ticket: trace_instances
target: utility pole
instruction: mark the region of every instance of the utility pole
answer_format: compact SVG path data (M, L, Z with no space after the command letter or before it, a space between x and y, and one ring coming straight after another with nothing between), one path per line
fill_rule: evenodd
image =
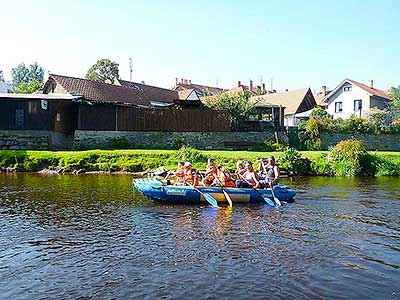
M133 73L132 68L132 58L129 58L130 64L130 82L132 82L132 71Z
M270 78L271 86L271 91L273 91L273 77Z
M216 79L216 86L218 89L218 79Z

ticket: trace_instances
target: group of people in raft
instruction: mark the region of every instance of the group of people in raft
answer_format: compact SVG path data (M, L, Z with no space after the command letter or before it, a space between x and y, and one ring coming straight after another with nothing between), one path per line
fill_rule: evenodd
M206 172L199 172L193 168L191 162L178 162L178 169L174 172L169 172L166 178L167 180L167 184L172 184L168 178L171 175L175 177L174 185L187 185L196 186L201 185L206 187L215 186L229 187L250 188L267 188L276 185L279 180L280 172L279 168L276 164L274 156L269 156L266 163L263 159L257 159L259 166L258 172L255 170L251 162L238 161L236 164L236 170L234 174L232 174L222 165L216 165L213 159L208 159L207 164ZM202 174L202 179L199 178Z

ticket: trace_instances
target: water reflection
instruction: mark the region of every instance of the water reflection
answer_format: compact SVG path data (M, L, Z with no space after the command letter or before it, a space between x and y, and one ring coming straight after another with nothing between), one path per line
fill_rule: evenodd
M260 204L245 204L217 209L206 206L196 206L153 204L131 188L131 178L127 176L92 175L76 176L63 175L55 176L0 174L0 299L73 298L124 299L187 298L210 299L266 299L389 299L400 293L398 288L400 259L400 178L382 178L340 179L316 177L312 178L297 178L288 183L298 192L297 201L277 209Z

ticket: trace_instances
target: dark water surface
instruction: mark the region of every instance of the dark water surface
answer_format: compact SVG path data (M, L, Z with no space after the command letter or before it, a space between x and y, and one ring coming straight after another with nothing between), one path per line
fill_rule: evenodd
M218 209L202 206L178 206L154 204L137 193L131 193L131 176L91 175L70 176L10 175L0 174L0 299L400 299L400 178L335 179L331 178L298 178L288 183L298 192L297 201L277 209L262 205L236 205L232 209L224 208Z

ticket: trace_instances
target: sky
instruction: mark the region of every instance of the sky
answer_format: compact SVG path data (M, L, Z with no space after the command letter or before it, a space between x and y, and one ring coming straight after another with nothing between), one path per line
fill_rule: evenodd
M28 65L36 60L47 72L76 77L84 77L87 71L98 59L107 58L119 63L120 77L129 81L129 58L133 59L133 81L169 88L174 85L176 77L190 79L195 83L228 88L236 86L239 80L246 85L251 78L257 85L262 79L268 88L272 85L275 90L294 89L309 87L318 91L323 84L332 89L346 77L365 83L373 78L375 87L382 89L400 85L400 0L347 0L325 1L319 0L286 1L282 0L246 1L189 1L160 0L144 1L115 0L111 1L54 1L40 0L34 1L0 0L0 67L7 81L11 79L10 70L21 62Z

